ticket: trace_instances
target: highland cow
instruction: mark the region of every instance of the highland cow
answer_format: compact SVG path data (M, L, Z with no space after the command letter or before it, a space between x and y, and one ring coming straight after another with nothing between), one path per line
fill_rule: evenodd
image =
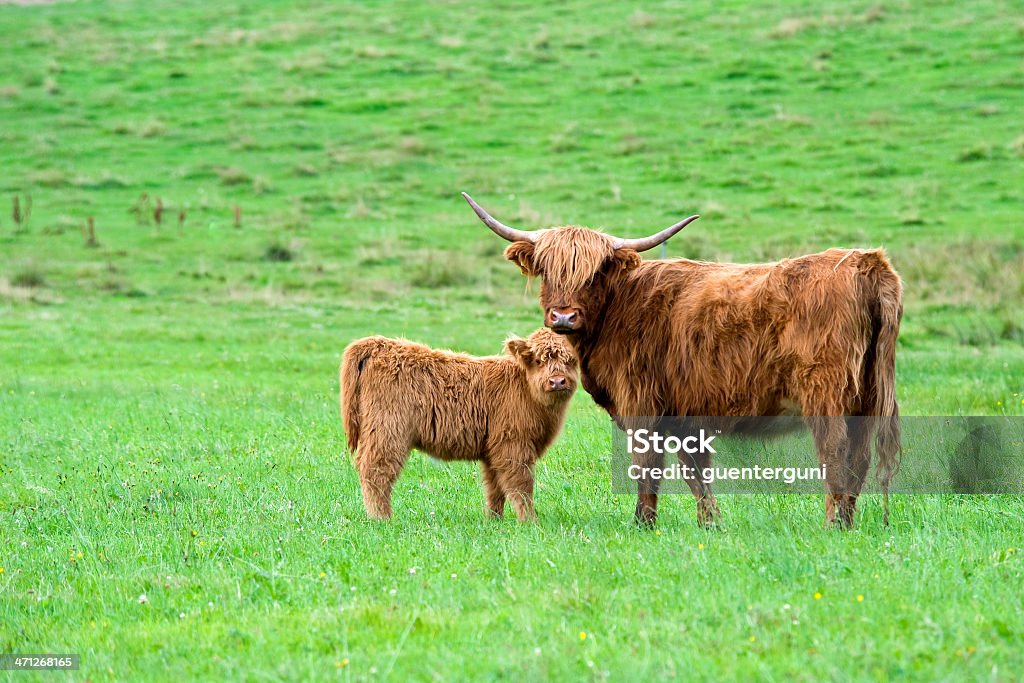
M412 448L418 449L443 460L480 460L488 510L491 516L502 517L507 499L521 521L536 518L533 504L534 466L560 431L577 382L577 359L563 337L543 328L526 338L505 341L506 356L480 357L433 349L416 343L375 336L355 341L346 348L340 368L341 412L348 443L359 474L365 508L370 518L390 518L392 489Z
M582 387L620 424L633 418L670 416L734 418L735 431L742 432L760 422L743 418L801 414L813 433L820 462L826 466L826 521L850 526L871 459L870 440L874 437L886 518L888 485L899 464L900 434L895 386L895 349L902 313L902 283L882 250L836 249L772 263L754 264L711 263L684 259L642 261L639 253L659 245L698 217L694 216L649 237L626 240L578 226L529 231L515 229L500 223L463 193L480 219L494 232L511 243L504 254L527 275L541 277L540 298L547 327L568 337L580 361ZM648 526L656 520L658 480L640 479L635 517ZM719 514L710 485L695 477L687 481L697 501L698 520L709 525ZM698 473L710 464L710 455L700 455L686 463ZM845 420L845 416L867 416L872 419ZM656 460L637 464L657 467Z

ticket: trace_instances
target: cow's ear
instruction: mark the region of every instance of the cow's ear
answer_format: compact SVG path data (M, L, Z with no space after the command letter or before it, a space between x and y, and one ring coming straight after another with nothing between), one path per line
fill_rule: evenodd
M532 353L526 340L522 339L510 339L505 341L505 348L508 354L522 361L529 361L532 357Z
M638 252L633 249L627 248L619 248L614 251L613 260L616 265L616 270L620 272L627 272L634 269L639 266L641 262L641 258Z
M531 276L537 275L533 266L534 244L524 241L517 241L510 244L504 252L506 259L517 264L524 275Z

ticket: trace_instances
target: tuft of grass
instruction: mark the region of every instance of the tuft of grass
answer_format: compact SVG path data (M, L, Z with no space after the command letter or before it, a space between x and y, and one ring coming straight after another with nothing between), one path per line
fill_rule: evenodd
M971 162L991 159L993 155L993 150L990 145L982 143L973 145L962 149L957 155L956 159L960 162Z
M427 250L416 257L409 270L408 279L409 284L415 287L430 289L461 287L469 285L474 279L472 271L467 267L457 253Z
M293 250L279 243L275 242L264 249L263 260L270 262L289 262L295 259L295 254Z
M28 266L19 270L10 278L10 282L13 286L33 289L43 287L46 283L45 275L40 269L34 266Z
M228 187L252 183L253 179L249 173L239 168L230 166L215 169L221 184Z

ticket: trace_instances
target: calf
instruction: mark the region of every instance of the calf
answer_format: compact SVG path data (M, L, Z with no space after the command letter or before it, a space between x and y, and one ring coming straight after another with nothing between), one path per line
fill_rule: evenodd
M542 328L525 339L511 339L505 342L506 355L483 358L429 348L418 343L375 336L355 341L346 348L340 368L341 413L350 452L354 453L367 515L383 520L391 516L391 492L411 449L416 448L443 460L480 460L489 514L500 518L508 498L520 520L533 519L533 466L558 435L577 382L577 359L562 336Z

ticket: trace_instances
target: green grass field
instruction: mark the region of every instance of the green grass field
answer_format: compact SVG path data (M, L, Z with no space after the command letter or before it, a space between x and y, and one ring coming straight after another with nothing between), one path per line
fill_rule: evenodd
M501 255L504 243L481 226L457 193L465 190L508 224L530 228L573 222L638 237L697 211L704 216L669 244L668 255L747 262L840 246L884 246L906 282L906 310L898 357L899 396L905 415L1024 415L1024 10L1012 2L846 3L494 3L186 3L159 1L0 6L0 608L0 652L80 653L81 671L64 674L5 673L10 680L377 680L541 679L1015 680L1024 666L1024 507L1017 497L902 496L886 529L877 498L867 498L854 531L824 530L821 496L723 496L723 529L700 530L690 497L665 498L657 532L639 532L632 523L633 497L611 494L608 420L582 391L574 400L565 433L539 465L536 525L486 521L476 465L412 458L398 486L391 523L367 522L337 415L337 364L348 341L373 332L476 353L495 353L507 333L527 334L542 322L536 292Z

